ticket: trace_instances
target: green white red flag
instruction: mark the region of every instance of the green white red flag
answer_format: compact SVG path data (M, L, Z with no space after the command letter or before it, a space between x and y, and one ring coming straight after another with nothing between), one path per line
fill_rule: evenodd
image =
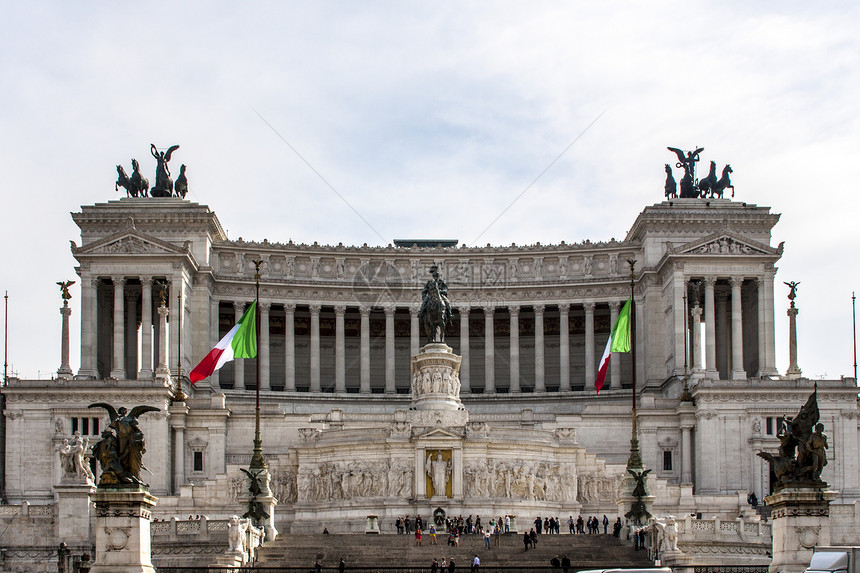
M191 372L189 378L192 385L196 382L208 377L225 364L237 358L254 358L257 354L255 317L256 305L256 300L248 308L238 322L216 345Z
M600 366L595 381L595 388L598 394L603 387L609 367L612 352L630 352L631 344L630 312L631 302L629 298L624 305L611 331L610 337L600 361Z

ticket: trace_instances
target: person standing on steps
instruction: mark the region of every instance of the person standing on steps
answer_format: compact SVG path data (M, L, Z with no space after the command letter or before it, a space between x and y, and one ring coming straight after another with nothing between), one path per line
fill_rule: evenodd
M486 549L490 549L491 547L491 531L489 527L483 532L483 535Z
M563 554L561 560L561 565L563 573L569 573L569 570L571 566L571 561L566 554Z
M528 551L529 546L531 541L530 537L529 532L524 532L523 535L524 551Z
M339 563L338 568L339 573L344 573L346 566L345 559L341 558Z
M454 573L455 571L455 561L453 557L452 557L449 563L448 569L449 573Z
M477 554L474 557L471 570L474 571L479 571L480 567L480 560Z
M606 514L604 514L602 522L603 524L604 531L604 535L608 534L608 530L609 520Z

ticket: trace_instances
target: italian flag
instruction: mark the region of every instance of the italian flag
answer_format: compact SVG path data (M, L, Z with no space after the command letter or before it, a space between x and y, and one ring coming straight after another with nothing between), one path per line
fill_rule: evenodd
M192 385L196 382L208 377L225 364L237 358L254 358L257 353L255 319L256 301L250 305L236 325L228 332L191 372L189 378Z
M631 334L630 313L631 301L629 298L625 303L615 323L612 328L610 336L600 361L600 366L595 381L595 388L598 395L604 384L608 370L610 361L611 353L616 352L630 352L631 344Z

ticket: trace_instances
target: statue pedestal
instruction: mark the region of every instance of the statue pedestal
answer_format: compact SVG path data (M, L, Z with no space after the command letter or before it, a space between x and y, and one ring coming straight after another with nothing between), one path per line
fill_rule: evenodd
M452 349L443 343L431 343L424 346L419 353L411 358L412 390L412 399L413 407L417 410L444 410L455 411L464 409L459 396L460 392L459 370L462 358L453 353Z
M96 507L96 540L95 561L91 573L156 573L151 561L151 510L159 501L144 488L99 488L90 496Z
M90 524L93 507L89 496L97 490L93 485L86 483L73 484L69 483L62 483L54 486L54 490L57 495L57 510L58 540L70 546L89 545L91 532Z
M262 489L262 493L256 496L256 501L262 508L268 517L261 520L257 526L263 528L265 532L264 542L268 543L275 540L279 533L275 524L275 509L278 503L277 498L272 494L270 486L270 472L266 469L261 472L258 477L260 485ZM250 503L253 498L250 494L246 493L237 498L246 508L250 508ZM246 484L245 491L249 493L250 478L246 478L245 482Z
M830 533L829 505L837 496L837 492L811 488L785 488L765 498L766 503L772 508L773 559L769 569L770 573L801 573L809 566L814 546L827 546L831 544Z
M367 516L367 519L365 529L365 534L380 534L378 517L372 514Z

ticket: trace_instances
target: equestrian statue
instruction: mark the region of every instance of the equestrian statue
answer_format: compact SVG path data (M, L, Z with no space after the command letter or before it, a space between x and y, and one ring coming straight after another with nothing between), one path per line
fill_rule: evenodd
M422 292L422 302L419 312L419 319L423 324L428 343L439 342L444 342L445 330L452 317L452 311L450 302L448 298L448 288L444 280L439 277L437 265L430 266L431 279L427 281Z

